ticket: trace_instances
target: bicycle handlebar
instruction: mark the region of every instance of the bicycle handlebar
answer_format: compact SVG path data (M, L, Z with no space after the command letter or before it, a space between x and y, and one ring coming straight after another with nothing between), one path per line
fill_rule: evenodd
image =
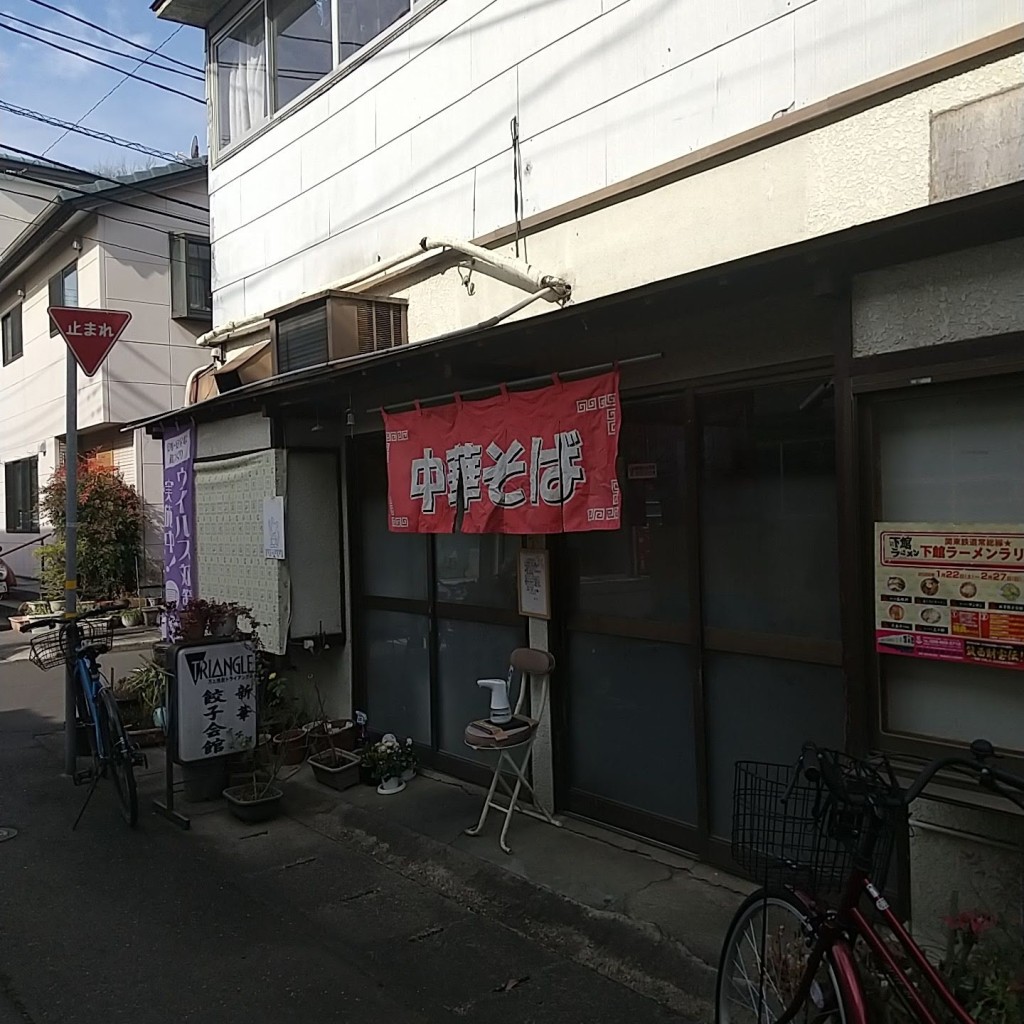
M912 804L940 771L952 768L964 774L977 774L980 784L1024 809L1024 778L991 766L987 761L998 756L990 742L976 739L970 746L972 760L958 754L935 759L925 766L909 786L902 789L894 779L890 779L891 794L905 805ZM874 795L865 793L853 793L829 752L807 742L803 748L802 759L808 754L813 755L825 785L836 799L855 805L864 805Z
M64 614L37 619L23 625L23 631L30 632L36 629L45 627L49 628L58 625L62 625L100 616L115 611L123 610L130 607L130 602L126 601L109 602L89 611L77 613L71 616Z

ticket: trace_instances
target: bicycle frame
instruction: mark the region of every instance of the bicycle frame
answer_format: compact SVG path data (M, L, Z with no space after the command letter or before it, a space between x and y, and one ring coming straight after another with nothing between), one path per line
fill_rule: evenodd
M923 1001L912 982L861 907L864 896L870 899L885 923L932 990L960 1024L977 1023L958 1001L927 957L893 912L888 902L863 870L855 870L851 875L839 912L822 926L820 937L811 956L799 997L795 1002L802 1002L809 992L810 982L823 958L830 954L846 1012L847 1024L871 1024L853 949L856 938L861 938L877 958L889 980L901 989L921 1024L942 1024ZM809 913L815 913L813 904L798 892L797 897L808 906Z
M90 717L94 733L96 754L103 760L108 759L110 752L106 750L106 739L100 726L97 699L103 685L98 664L94 659L76 654L75 670L84 701Z

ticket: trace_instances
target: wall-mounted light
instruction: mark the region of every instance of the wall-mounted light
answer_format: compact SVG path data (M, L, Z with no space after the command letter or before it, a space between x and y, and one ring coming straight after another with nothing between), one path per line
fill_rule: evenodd
M19 299L24 299L25 295L25 290L22 288L18 288L16 293Z
M74 250L79 251L82 249L82 243L80 239L76 238L72 242L72 247Z

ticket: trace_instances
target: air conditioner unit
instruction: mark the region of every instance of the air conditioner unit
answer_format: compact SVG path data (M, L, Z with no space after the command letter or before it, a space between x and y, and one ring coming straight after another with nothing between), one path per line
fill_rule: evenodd
M407 301L393 298L375 298L334 290L328 290L269 313L275 375L313 367L331 361L390 349L408 343Z

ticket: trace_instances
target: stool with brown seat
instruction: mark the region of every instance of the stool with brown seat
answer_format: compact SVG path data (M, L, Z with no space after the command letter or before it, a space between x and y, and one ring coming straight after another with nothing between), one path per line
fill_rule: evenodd
M467 835L475 836L480 834L491 808L502 811L505 817L499 840L503 852L512 853L506 839L513 813L518 811L557 826L561 824L543 807L526 777L539 724L547 704L550 674L556 665L551 653L531 648L517 648L510 656L508 684L511 689L515 673L520 673L519 692L511 721L498 725L487 719L474 720L465 728L466 745L476 751L498 751L498 759L477 825L465 830ZM537 717L531 717L522 713L530 677L541 682L541 693L537 708L530 708ZM519 806L519 798L524 787L534 803L534 808ZM510 801L506 806L494 799L499 784ZM506 772L515 776L514 786L510 788L503 775L503 766Z

